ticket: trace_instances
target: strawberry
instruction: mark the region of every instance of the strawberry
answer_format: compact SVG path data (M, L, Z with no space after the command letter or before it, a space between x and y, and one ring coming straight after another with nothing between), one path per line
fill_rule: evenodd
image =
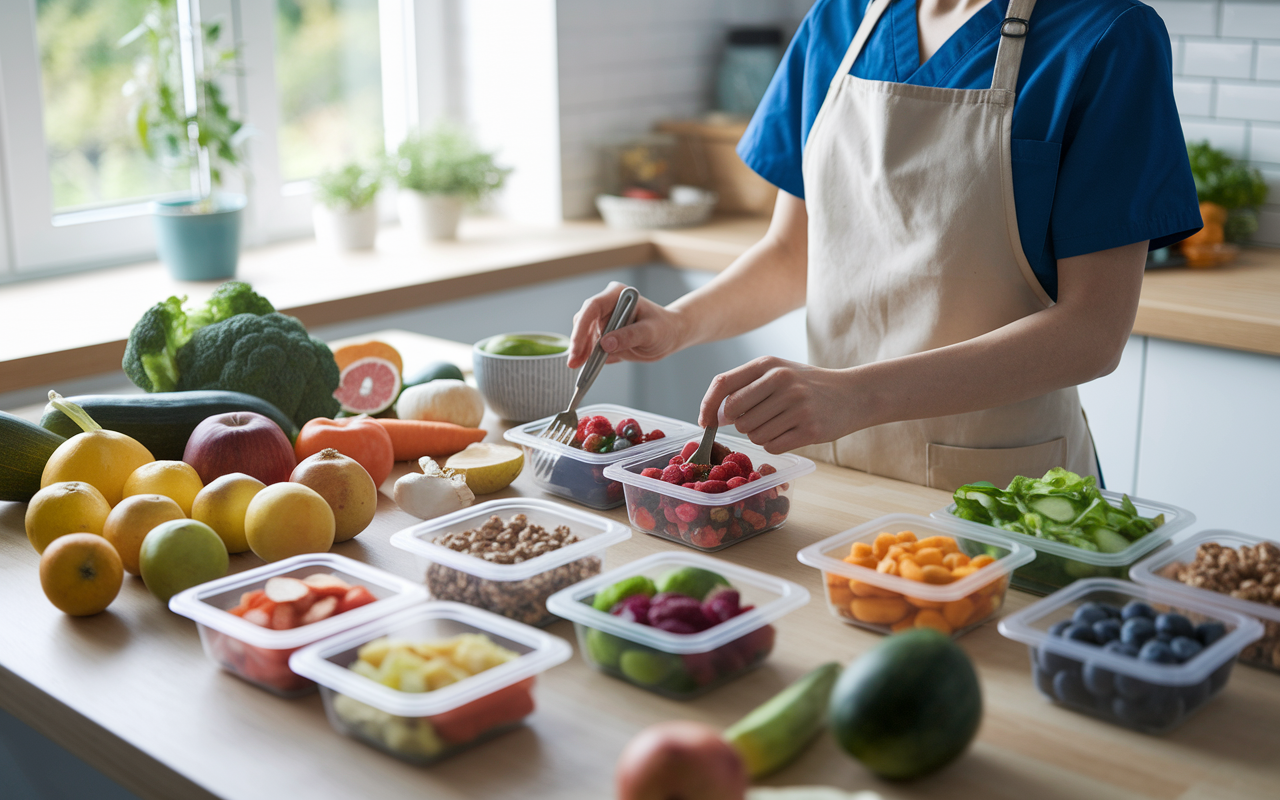
M651 467L642 470L641 475L645 477L662 480L663 470L655 467Z
M656 526L656 522L648 509L641 507L636 509L632 516L632 520L635 525L645 531L653 531Z

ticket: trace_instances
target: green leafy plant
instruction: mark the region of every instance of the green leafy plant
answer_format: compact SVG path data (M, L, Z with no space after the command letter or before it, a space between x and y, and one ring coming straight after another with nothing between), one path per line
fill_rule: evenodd
M426 132L411 134L398 148L394 163L394 170L399 187L429 194L457 196L474 203L501 187L511 169L498 166L494 160L493 154L484 152L466 132L452 125L444 124Z
M374 201L381 186L382 172L379 168L367 166L359 162L351 162L340 167L326 171L314 179L315 199L327 208L340 211L358 211L368 206Z
M176 3L191 0L155 0L141 23L121 39L120 46L126 47L142 40L146 46L134 62L134 76L124 85L124 92L134 101L131 113L135 135L148 156L173 169L187 169L196 177L201 201L196 210L212 210L211 194L223 184L226 169L239 167L243 161L241 146L249 131L234 117L218 81L238 70L239 50L235 47L219 49L222 27L218 22L201 25L201 48L204 66L195 76L195 113L189 115L183 85L182 51Z
M1268 188L1259 170L1232 158L1225 153L1212 147L1207 140L1188 144L1188 154L1199 201L1219 205L1228 211L1224 237L1231 241L1245 241L1257 230L1256 208L1266 203Z

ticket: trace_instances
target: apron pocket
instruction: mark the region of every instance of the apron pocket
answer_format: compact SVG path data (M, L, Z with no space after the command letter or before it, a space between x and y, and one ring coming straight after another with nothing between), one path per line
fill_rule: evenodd
M1038 444L1012 448L971 448L927 443L927 485L932 488L953 492L962 485L979 481L988 481L1001 488L1005 487L1018 475L1040 477L1052 468L1065 466L1067 457L1067 444L1065 436Z

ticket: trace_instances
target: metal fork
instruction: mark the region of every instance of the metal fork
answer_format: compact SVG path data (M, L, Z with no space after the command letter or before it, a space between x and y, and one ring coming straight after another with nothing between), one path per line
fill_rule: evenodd
M575 436L578 423L577 408L599 374L609 356L602 348L598 340L591 354L580 370L573 395L566 409L555 416L538 437L564 444L571 442ZM609 321L601 333L601 337L630 323L634 316L640 295L635 288L627 287L621 292ZM541 475L554 465L555 460L546 450L538 450L533 457L535 473Z

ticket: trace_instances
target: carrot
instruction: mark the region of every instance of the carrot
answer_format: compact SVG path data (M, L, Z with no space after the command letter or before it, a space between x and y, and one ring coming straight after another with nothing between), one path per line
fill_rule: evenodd
M374 421L381 425L391 437L395 461L415 461L424 456L439 457L451 455L464 449L467 445L482 441L487 434L485 430L465 427L445 422L375 418Z

